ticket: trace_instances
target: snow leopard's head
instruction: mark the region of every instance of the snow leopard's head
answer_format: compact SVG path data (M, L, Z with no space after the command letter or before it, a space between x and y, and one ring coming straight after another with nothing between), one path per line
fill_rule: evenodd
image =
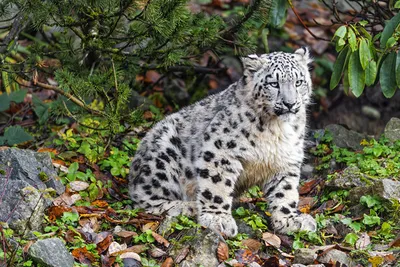
M286 117L297 113L301 108L309 103L312 91L312 84L308 64L312 62L308 49L303 47L297 50L293 53L276 52L268 54L264 54L259 56L255 55L250 55L241 59L244 66L244 73L247 86L251 91L251 96L258 108L270 114L282 117Z

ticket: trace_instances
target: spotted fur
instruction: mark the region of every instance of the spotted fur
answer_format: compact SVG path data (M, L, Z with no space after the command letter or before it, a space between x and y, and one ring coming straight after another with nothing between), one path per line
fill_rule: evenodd
M301 229L314 231L316 227L315 220L309 215L298 213L297 208L299 196L297 188L299 183L300 169L304 156L303 147L306 124L306 109L310 99L312 87L308 65L311 61L308 50L302 47L293 53L276 52L259 56L251 55L242 59L244 67L244 76L219 94L210 96L167 117L153 128L142 141L131 167L129 183L129 193L136 205L154 213L197 215L199 223L230 236L237 235L237 225L231 214L231 210L233 197L253 185L262 185L269 200L272 225L279 232L284 233Z

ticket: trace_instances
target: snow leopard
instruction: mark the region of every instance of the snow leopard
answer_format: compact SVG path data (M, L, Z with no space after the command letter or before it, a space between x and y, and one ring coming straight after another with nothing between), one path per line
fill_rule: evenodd
M233 199L250 187L257 185L261 186L269 203L270 218L272 226L276 232L283 233L300 230L316 231L316 223L312 215L300 213L297 209L299 197L298 191L300 171L304 156L303 148L306 128L306 111L312 95L312 84L308 65L312 62L308 48L298 48L294 53L276 52L260 55L252 54L242 58L244 72L240 79L218 94L211 95L167 117L155 125L142 140L131 165L129 177L129 194L135 205L155 214L196 216L199 224L230 237L235 236L239 230L231 212Z

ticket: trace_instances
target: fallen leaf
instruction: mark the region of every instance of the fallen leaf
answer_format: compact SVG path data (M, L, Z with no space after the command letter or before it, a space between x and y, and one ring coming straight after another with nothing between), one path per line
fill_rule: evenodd
M89 186L89 183L82 181L73 181L69 183L70 189L75 192L78 192L86 190Z
M299 189L299 193L300 195L304 195L310 193L320 182L321 184L321 180L317 179L313 180L312 180L308 182L307 182L300 187Z
M240 249L235 252L235 256L238 261L238 263L244 264L248 264L254 262L255 262L261 265L263 264L262 260L260 259L258 255L247 249Z
M277 248L279 248L281 245L281 239L277 236L274 234L268 232L264 232L266 233L263 233L262 238L265 242L266 246L273 246Z
M108 253L112 256L116 256L116 253L120 252L126 249L127 247L127 245L125 244L120 244L117 242L113 241L113 243L112 241L108 248Z
M133 231L129 231L121 230L123 231L115 232L114 234L120 237L124 238L135 237L139 235L135 232Z
M154 232L152 232L152 235L158 243L162 244L166 247L169 247L170 243L170 242L160 235Z
M269 258L264 262L263 266L274 267L278 267L280 266L279 262L279 258L278 258L275 256Z
M217 257L219 262L222 262L228 259L229 257L229 249L226 243L220 241L217 248Z
M154 231L158 228L159 224L159 222L155 221L156 222L151 222L144 224L142 228L142 232L147 232L145 231L150 230Z
M253 239L247 239L242 241L242 245L245 246L253 252L256 252L261 248L262 244L262 243L257 240Z
M55 155L59 154L58 153L58 151L56 149L52 148L40 148L36 151L39 152L44 152L42 153L46 152L53 153Z
M81 247L83 248L78 248L74 249L71 253L73 257L81 263L91 265L91 263L95 262L96 260L94 256L91 252L88 251L86 247Z
M63 206L53 206L48 209L48 216L50 221L53 222L57 219L57 218L62 216L64 212L70 212L73 210L69 207Z
M75 194L68 192L64 192L63 194L53 200L53 204L56 206L66 206L70 207L71 206L77 201L82 199L82 198L79 193Z
M110 257L107 255L101 255L101 266L104 267L110 267L114 264L115 260L115 257Z
M185 247L181 249L175 258L175 263L178 264L183 260L185 259L188 254L190 250L190 246L185 246Z
M111 243L113 239L112 235L110 233L108 236L104 238L101 242L97 243L97 245L96 247L99 254L100 254L107 250Z
M397 236L394 240L389 243L389 246L392 247L400 247L400 236Z
M371 243L369 235L366 233L362 233L358 240L357 240L355 245L356 249L362 250L363 249L364 249Z
M24 245L23 250L24 253L28 253L28 251L30 247L34 242L33 240L30 240Z
M94 206L101 208L106 208L108 207L108 203L106 201L102 200L96 200L92 202L91 205Z
M161 267L173 267L173 265L174 263L172 258L170 257L169 257L162 263Z
M368 260L372 265L372 267L377 267L381 265L384 261L384 259L383 258L378 256L375 256L368 259Z
M154 258L159 258L165 256L167 253L163 250L159 248L155 247L153 247L149 252L150 256Z
M126 252L121 254L120 253L120 258L124 259L125 258L131 258L136 260L140 262L141 262L141 258L140 257L137 253L133 252Z
M124 252L122 253L129 252L134 252L138 254L145 252L148 248L146 245L135 245L131 247L129 247L121 252Z

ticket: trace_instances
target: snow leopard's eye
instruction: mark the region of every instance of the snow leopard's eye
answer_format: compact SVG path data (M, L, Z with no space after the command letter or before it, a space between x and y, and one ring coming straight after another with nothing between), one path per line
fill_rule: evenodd
M267 84L270 85L270 86L275 88L279 88L279 83L277 82L271 82Z
M303 84L303 80L297 80L295 84L296 87L298 87L302 85Z

